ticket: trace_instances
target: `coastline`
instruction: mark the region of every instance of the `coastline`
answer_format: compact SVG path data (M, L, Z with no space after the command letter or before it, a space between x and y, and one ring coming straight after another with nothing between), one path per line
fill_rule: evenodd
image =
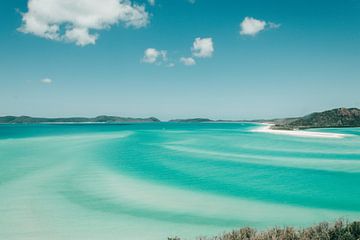
M336 139L343 138L349 136L348 134L333 133L325 132L316 132L300 130L284 130L272 129L272 126L274 126L274 124L268 123L261 123L262 126L261 126L250 131L255 132L268 133L272 134L283 135L293 136L300 137L321 138L338 138Z
M47 125L103 125L107 124L120 125L136 124L157 123L162 123L160 122L137 122L133 121L135 122L35 122L17 123L0 123L0 125L33 125L37 124L42 125L40 124Z

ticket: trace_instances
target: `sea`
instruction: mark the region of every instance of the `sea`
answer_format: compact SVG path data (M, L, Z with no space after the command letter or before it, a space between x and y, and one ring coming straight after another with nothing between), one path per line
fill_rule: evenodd
M341 134L345 134L344 138L332 138L293 136L253 131L262 126L255 123L131 123L123 124L0 124L0 239L11 240L128 240L162 240L176 236L182 239L194 239L199 236L213 236L242 227L248 226L261 230L276 226L290 226L302 228L324 221L334 221L338 219L360 220L360 128L325 129L307 130Z

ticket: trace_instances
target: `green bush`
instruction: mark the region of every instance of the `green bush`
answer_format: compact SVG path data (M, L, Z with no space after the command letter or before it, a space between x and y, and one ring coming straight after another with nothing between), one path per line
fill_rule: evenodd
M232 231L218 236L208 237L198 237L197 240L310 240L360 240L360 221L351 222L351 223L343 220L339 220L331 224L326 222L322 223L306 228L300 229L296 229L292 227L285 227L281 228L277 227L272 228L265 231L257 231L253 228L247 227ZM176 236L175 238L168 238L168 240L182 240Z

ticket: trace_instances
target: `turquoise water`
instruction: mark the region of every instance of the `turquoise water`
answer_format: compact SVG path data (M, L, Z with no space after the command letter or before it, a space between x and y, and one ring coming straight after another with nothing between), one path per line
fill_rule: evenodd
M360 128L320 130L328 132L350 134L343 139L297 137L256 132L251 132L259 125L244 123L206 123L200 124L154 123L155 124L103 125L0 125L0 239L157 239L163 239L176 235L189 238L201 235L211 235L242 226L250 226L262 229L275 225L307 226L316 222L341 218L360 219Z

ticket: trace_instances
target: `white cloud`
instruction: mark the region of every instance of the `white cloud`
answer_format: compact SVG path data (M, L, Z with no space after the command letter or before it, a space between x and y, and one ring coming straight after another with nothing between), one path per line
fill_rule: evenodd
M245 17L243 21L240 24L240 34L243 35L255 36L258 33L266 29L266 28L271 29L279 28L281 24L277 24L272 22L268 22L250 17Z
M282 25L280 24L275 23L271 22L269 22L267 23L269 28L272 29L276 29L280 27Z
M265 29L266 23L265 21L260 20L250 17L245 17L243 21L240 24L240 29L241 27L240 34L243 35L249 35L253 36L257 34L259 32Z
M155 0L148 0L149 4L152 6L156 5L155 4Z
M144 6L133 4L128 0L47 0L28 0L28 12L22 14L22 25L18 30L24 33L33 34L37 36L52 40L71 42L81 46L89 44L95 44L99 34L93 32L98 30L110 28L113 24L122 23L127 27L131 26L137 28L143 27L147 25L149 21L149 15L145 10Z
M89 34L89 33L88 29L84 28L73 28L73 29L66 31L65 36L70 42L76 42L76 44L83 46L89 44L95 44L96 40L98 36L97 34Z
M191 57L186 57L188 58L184 57L181 57L180 60L180 62L187 66L195 65L196 63L196 61Z
M153 63L157 63L168 60L167 59L167 51L163 50L158 50L154 48L149 48L144 51L144 55L142 60L143 62L152 64Z
M211 57L214 51L213 43L212 38L196 38L194 42L193 43L192 52L193 56L201 58Z
M41 79L40 82L46 84L50 84L54 81L52 79L48 78L43 78L45 79Z

